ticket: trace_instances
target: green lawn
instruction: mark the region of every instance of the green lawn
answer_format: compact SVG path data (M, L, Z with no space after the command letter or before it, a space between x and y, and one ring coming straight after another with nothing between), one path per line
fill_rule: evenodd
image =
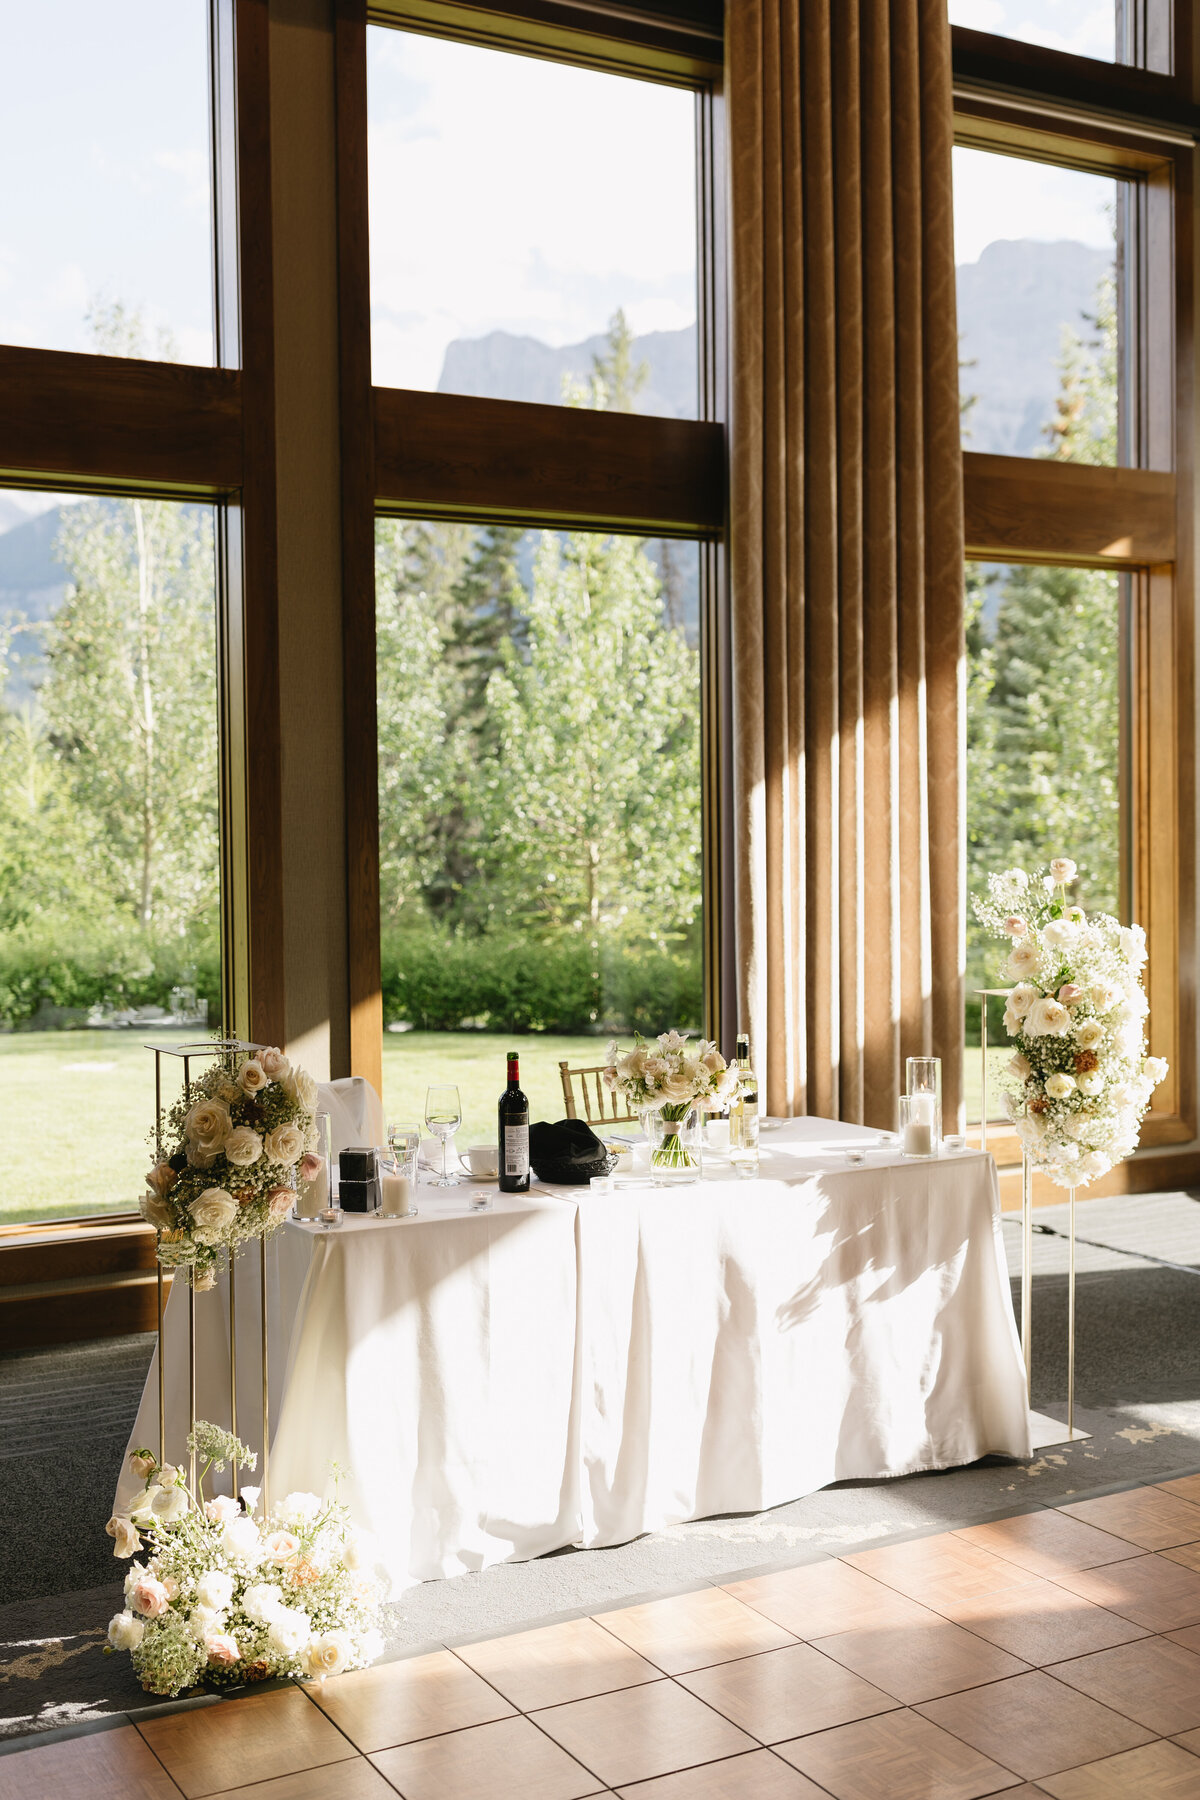
M0 1034L0 1092L3 1096L3 1178L0 1187L0 1221L12 1223L127 1210L135 1206L150 1159L146 1141L154 1125L154 1057L144 1046L155 1034L144 1031L73 1031ZM520 1052L522 1081L535 1120L563 1117L558 1061L590 1065L604 1060L603 1038L538 1035L509 1038L494 1033L385 1033L383 1049L383 1097L387 1121L421 1123L427 1086L434 1081L458 1084L465 1114L458 1144L494 1140L497 1102L505 1080L505 1054L510 1045ZM978 1119L979 1050L968 1049L966 1067L968 1120ZM988 1051L993 1070L1009 1058L1008 1047ZM179 1033L165 1032L159 1041L176 1042Z

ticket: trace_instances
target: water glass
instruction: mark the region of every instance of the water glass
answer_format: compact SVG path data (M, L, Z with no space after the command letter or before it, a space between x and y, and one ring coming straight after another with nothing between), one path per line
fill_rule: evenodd
M442 1188L458 1185L464 1178L448 1171L447 1162L448 1144L461 1125L462 1111L459 1090L455 1085L430 1085L427 1091L425 1114L425 1125L442 1142L442 1168L440 1176L435 1176L431 1185Z

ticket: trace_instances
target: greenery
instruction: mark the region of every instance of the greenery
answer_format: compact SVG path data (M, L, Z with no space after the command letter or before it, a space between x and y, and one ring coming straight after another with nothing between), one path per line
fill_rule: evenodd
M1119 913L1120 893L1120 581L1111 571L1032 565L972 565L966 576L968 824L968 891L983 892L989 872L1012 866L1036 866L1057 855L1071 855L1081 870L1072 898L1088 908ZM1117 315L1114 283L1103 279L1087 335L1066 330L1060 360L1060 388L1053 417L1046 426L1047 457L1111 465L1117 461ZM968 911L967 990L999 985L997 945ZM979 1002L968 1000L968 1043L979 1041ZM990 1015L989 1036L995 1043L997 1018Z

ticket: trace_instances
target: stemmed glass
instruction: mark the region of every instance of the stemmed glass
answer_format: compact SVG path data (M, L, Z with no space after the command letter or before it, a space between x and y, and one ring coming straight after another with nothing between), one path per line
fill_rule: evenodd
M459 1184L463 1177L448 1172L447 1165L448 1143L462 1123L462 1111L458 1087L451 1085L433 1085L427 1089L425 1122L429 1130L442 1141L442 1171L440 1177L435 1177L431 1185L437 1187L446 1187Z

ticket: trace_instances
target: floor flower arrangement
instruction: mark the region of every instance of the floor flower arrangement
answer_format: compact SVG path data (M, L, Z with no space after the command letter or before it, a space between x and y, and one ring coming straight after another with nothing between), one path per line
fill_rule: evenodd
M1015 984L1007 996L1005 1027L1015 1046L1004 1104L1031 1165L1062 1187L1087 1186L1135 1150L1152 1091L1168 1072L1166 1061L1146 1054L1145 1024L1149 1008L1141 978L1147 959L1145 935L1139 925L1124 926L1108 914L1087 914L1067 898L1078 868L1069 858L1057 858L1031 875L1017 867L989 877L987 896L974 898L974 910L983 924L1010 944L1004 975Z
M291 1493L263 1519L255 1517L260 1490L242 1486L239 1497L204 1498L205 1476L228 1465L253 1469L257 1458L237 1438L208 1423L198 1421L187 1448L204 1465L193 1491L182 1471L140 1450L130 1459L145 1485L125 1516L113 1516L107 1527L117 1557L128 1558L147 1548L148 1558L133 1563L125 1579L125 1606L110 1622L107 1641L112 1650L128 1652L144 1689L169 1698L198 1685L222 1688L278 1677L318 1678L369 1665L385 1647L378 1626L381 1593L363 1566L363 1554L342 1504L305 1493Z

